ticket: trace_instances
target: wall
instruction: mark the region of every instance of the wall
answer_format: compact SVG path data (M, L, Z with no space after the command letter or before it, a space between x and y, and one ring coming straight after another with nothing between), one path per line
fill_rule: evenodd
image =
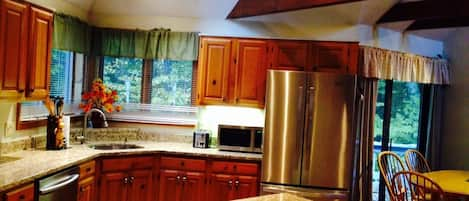
M441 164L443 169L464 169L469 170L469 159L467 155L469 152L469 42L469 30L460 30L449 37L445 44L444 50L450 61L451 85L446 89L444 108L442 134L442 153Z

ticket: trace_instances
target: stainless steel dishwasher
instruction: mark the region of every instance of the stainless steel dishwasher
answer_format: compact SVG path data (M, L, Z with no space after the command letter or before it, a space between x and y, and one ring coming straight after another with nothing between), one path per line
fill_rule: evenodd
M79 172L79 167L73 167L68 169L64 170L39 180L37 184L38 188L37 190L38 194L38 201L77 201L77 195Z

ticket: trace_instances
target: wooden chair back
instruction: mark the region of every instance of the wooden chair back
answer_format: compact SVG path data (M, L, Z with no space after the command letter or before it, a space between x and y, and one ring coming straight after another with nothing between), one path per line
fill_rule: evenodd
M419 152L416 150L415 150L410 149L405 152L405 158L406 164L409 170L412 171L422 173L430 172L431 170L427 161L423 155Z
M395 174L391 182L392 186L392 190L395 197L397 201L444 201L446 200L444 192L440 186L429 178L417 172L403 171Z
M391 181L395 174L397 173L405 170L404 164L403 163L398 155L390 151L382 151L378 156L378 163L381 174L383 176L384 180L385 183L388 190L391 201L395 201L396 199L395 194L394 196L391 184Z

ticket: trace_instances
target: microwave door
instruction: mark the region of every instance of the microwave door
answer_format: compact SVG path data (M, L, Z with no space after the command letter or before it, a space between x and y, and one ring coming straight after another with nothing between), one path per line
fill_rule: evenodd
M305 73L301 72L269 70L267 78L266 103L266 117L264 131L263 151L262 172L262 182L279 184L296 185L300 185L301 170L302 144L304 119L305 83Z
M352 126L353 116L355 79L354 76L346 76L323 73L310 73L309 80L305 126L303 158L303 164L301 184L307 186L337 189L349 189L352 174L353 140Z

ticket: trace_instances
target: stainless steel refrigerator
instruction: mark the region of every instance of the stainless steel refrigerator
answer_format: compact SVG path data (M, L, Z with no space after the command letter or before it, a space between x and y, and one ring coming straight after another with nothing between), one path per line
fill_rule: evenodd
M350 75L342 75L330 73L302 72L274 70L269 70L267 78L266 105L266 118L265 122L262 169L262 193L288 192L297 193L305 197L329 200L349 200L354 172L354 150L356 135L356 127L359 116L357 110L359 106L359 97L357 91L357 77Z

